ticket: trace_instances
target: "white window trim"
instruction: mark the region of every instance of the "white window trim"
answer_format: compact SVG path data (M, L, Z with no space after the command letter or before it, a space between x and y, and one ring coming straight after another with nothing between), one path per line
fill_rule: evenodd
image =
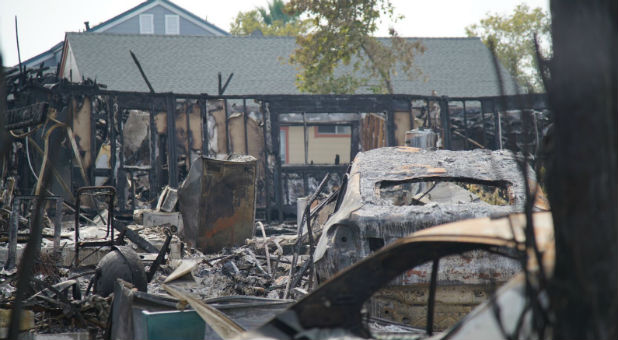
M154 34L154 15L152 14L140 14L139 17L139 24L140 34ZM146 29L150 27L150 30Z
M177 15L172 15L166 14L165 17L165 34L168 35L179 35L180 33L180 23L179 16ZM170 26L175 19L175 25L176 31L174 31L170 30Z
M336 125L334 125L335 129L335 131L333 132L329 132L319 131L319 126L317 126L317 130L318 134L323 135L347 135L351 134L351 130L350 126Z

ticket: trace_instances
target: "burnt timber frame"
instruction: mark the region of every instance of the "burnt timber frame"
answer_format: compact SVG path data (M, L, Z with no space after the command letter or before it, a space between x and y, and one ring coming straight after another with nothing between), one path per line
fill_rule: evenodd
M244 136L244 150L248 153L247 126L247 100L255 101L263 118L264 152L260 156L264 169L262 181L265 200L258 205L267 221L273 216L282 221L285 211L295 211L290 205L286 207L282 199L286 177L296 175L303 179L304 194L311 192L307 178L311 176L320 178L327 172L343 175L347 169L348 164L336 165L293 164L284 164L280 158L280 133L274 133L284 126L299 126L316 125L343 125L351 127L351 140L350 161L359 151L360 121L297 122L281 121L280 116L293 113L303 114L318 113L381 113L385 120L385 136L386 146L393 146L397 144L395 137L396 124L394 117L395 112L409 112L412 119L412 102L424 101L428 109L430 102L437 103L440 108L441 136L444 149L458 148L453 143L453 127L450 105L454 103L464 103L463 137L466 149L470 147L468 125L472 112L466 108L466 102L479 102L483 131L480 144L489 149L501 148L501 133L500 118L503 110L528 109L542 110L547 108L545 95L541 94L500 97L461 97L406 95L224 95L127 92L105 90L95 85L78 85L62 82L50 90L41 87L33 89L40 102L48 102L60 111L62 105L68 103L70 98L76 96L89 97L102 96L106 107L111 149L116 151L118 145L122 145L122 112L132 109L150 112L150 133L151 165L147 170L151 190L149 199L155 198L165 184L176 188L183 179L177 168L178 156L178 145L175 137L177 104L181 101L195 101L201 117L201 154L209 156L214 156L209 154L208 101L220 101L224 102L226 144L218 146L224 152L229 152L229 117L228 102L234 100L242 101ZM111 183L119 191L117 209L121 212L130 213L126 208L127 200L123 193L126 186L126 171L121 154L118 158L115 151L110 153L111 170L95 169L89 171L90 183L94 183L96 176L109 175ZM157 134L154 125L154 115L161 112L166 113L166 139L165 148L158 147ZM168 171L166 176L162 173L160 164L163 159L167 160ZM94 156L99 147L93 137L90 151ZM96 124L91 124L91 136L95 136ZM487 119L494 120L492 126L486 123ZM50 102L49 97L57 98Z

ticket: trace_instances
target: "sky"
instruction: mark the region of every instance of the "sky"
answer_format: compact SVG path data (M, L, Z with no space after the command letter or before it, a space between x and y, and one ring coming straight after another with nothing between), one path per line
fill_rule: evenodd
M65 32L77 32L85 30L84 22L88 21L92 27L133 7L143 1L137 0L0 0L0 50L5 65L14 65L18 63L15 29L15 16L17 16L20 48L22 61L45 51L64 39ZM376 36L387 36L389 27L394 27L401 37L465 37L465 27L478 22L489 13L508 14L520 3L527 3L531 8L540 7L549 12L548 0L391 0L397 13L405 17L397 23L382 22ZM250 10L256 7L266 7L269 0L170 0L178 5L224 30L229 31L230 25L238 12Z

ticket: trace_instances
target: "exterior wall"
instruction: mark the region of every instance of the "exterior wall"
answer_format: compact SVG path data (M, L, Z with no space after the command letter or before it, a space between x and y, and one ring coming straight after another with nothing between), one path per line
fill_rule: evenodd
M140 13L125 21L100 32L127 34L140 34L139 18L140 14L153 14L154 35L165 35L165 15L177 15L177 13L171 11L161 6L157 6ZM213 36L214 34L195 24L179 15L179 23L180 35L207 36Z
M340 163L350 163L351 135L338 135L332 136L317 135L317 126L308 126L307 130L308 142L308 162L316 164L333 164L337 154L339 155ZM287 143L288 149L288 163L293 164L304 164L304 135L302 126L290 126L288 129L288 139Z
M64 65L62 69L62 73L59 77L67 79L71 81L81 81L81 75L77 67L77 63L76 63L74 55L71 48L70 43L66 50L66 57Z

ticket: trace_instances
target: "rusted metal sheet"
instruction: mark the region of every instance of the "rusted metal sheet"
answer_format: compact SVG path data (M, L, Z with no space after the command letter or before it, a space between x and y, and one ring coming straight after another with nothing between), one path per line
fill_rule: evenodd
M224 247L236 246L244 243L246 238L251 238L254 234L256 165L257 161L253 156L232 155L228 160L219 160L203 157L194 162L186 179L182 184L178 192L179 198L179 206L183 217L184 231L184 241L206 253L219 251Z

